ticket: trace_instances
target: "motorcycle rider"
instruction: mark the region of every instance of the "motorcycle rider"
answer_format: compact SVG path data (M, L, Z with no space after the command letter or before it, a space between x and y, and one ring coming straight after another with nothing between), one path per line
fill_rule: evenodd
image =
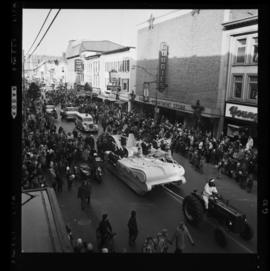
M205 209L208 210L209 200L210 197L216 195L214 194L218 194L218 192L214 182L215 182L215 179L214 178L210 178L208 182L205 184L204 189L202 195L202 197L205 203Z

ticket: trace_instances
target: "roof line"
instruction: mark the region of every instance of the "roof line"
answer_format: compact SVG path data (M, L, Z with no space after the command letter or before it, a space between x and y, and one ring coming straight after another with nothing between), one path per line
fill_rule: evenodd
M221 24L225 27L234 25L243 23L248 22L255 21L259 18L258 17L257 15L254 16L245 18L236 20L223 23Z

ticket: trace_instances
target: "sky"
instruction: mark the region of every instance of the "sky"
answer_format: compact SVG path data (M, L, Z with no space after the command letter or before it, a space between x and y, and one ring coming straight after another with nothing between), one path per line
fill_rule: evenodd
M76 40L80 39L93 40L110 40L125 46L132 46L136 47L138 24L142 23L149 19L151 14L155 17L161 16L165 14L172 13L177 10L162 9L164 10L158 9L153 10L149 9L94 9L62 9L56 18L50 29L34 54L43 55L62 56L62 53L66 51L69 40ZM23 47L24 53L27 53L36 37L50 9L23 9ZM57 11L57 9L53 9L37 40L32 48L31 53L42 37Z

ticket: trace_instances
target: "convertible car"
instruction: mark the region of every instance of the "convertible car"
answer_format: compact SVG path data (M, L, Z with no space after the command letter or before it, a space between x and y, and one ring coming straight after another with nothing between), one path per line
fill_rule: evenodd
M121 136L117 135L111 135L107 134L100 137L97 142L99 152L103 153L108 169L128 185L132 189L137 193L143 195L152 190L153 187L164 184L171 183L183 184L187 182L184 176L185 172L184 168L173 159L168 156L166 152L152 148L148 155L143 155L140 142L136 142L133 134L129 134L126 146L122 146L121 141Z

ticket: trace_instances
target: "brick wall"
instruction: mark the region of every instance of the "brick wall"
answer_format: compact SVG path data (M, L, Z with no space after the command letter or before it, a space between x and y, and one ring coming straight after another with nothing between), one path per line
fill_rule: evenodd
M157 72L159 47L161 42L166 42L169 47L169 54L167 78L168 88L164 93L158 93L158 98L162 98L181 102L189 104L195 104L196 100L200 99L201 105L211 108L216 108L217 103L218 85L221 58L222 26L224 10L200 10L200 13L193 16L189 14L154 25L154 29L150 30L145 28L138 31L137 55L137 66L142 66L149 72L153 74L153 76L146 74L143 69L137 67L136 76L136 89L137 95L142 95L143 91L143 82L156 80L155 76ZM149 96L155 97L156 85L151 83Z

